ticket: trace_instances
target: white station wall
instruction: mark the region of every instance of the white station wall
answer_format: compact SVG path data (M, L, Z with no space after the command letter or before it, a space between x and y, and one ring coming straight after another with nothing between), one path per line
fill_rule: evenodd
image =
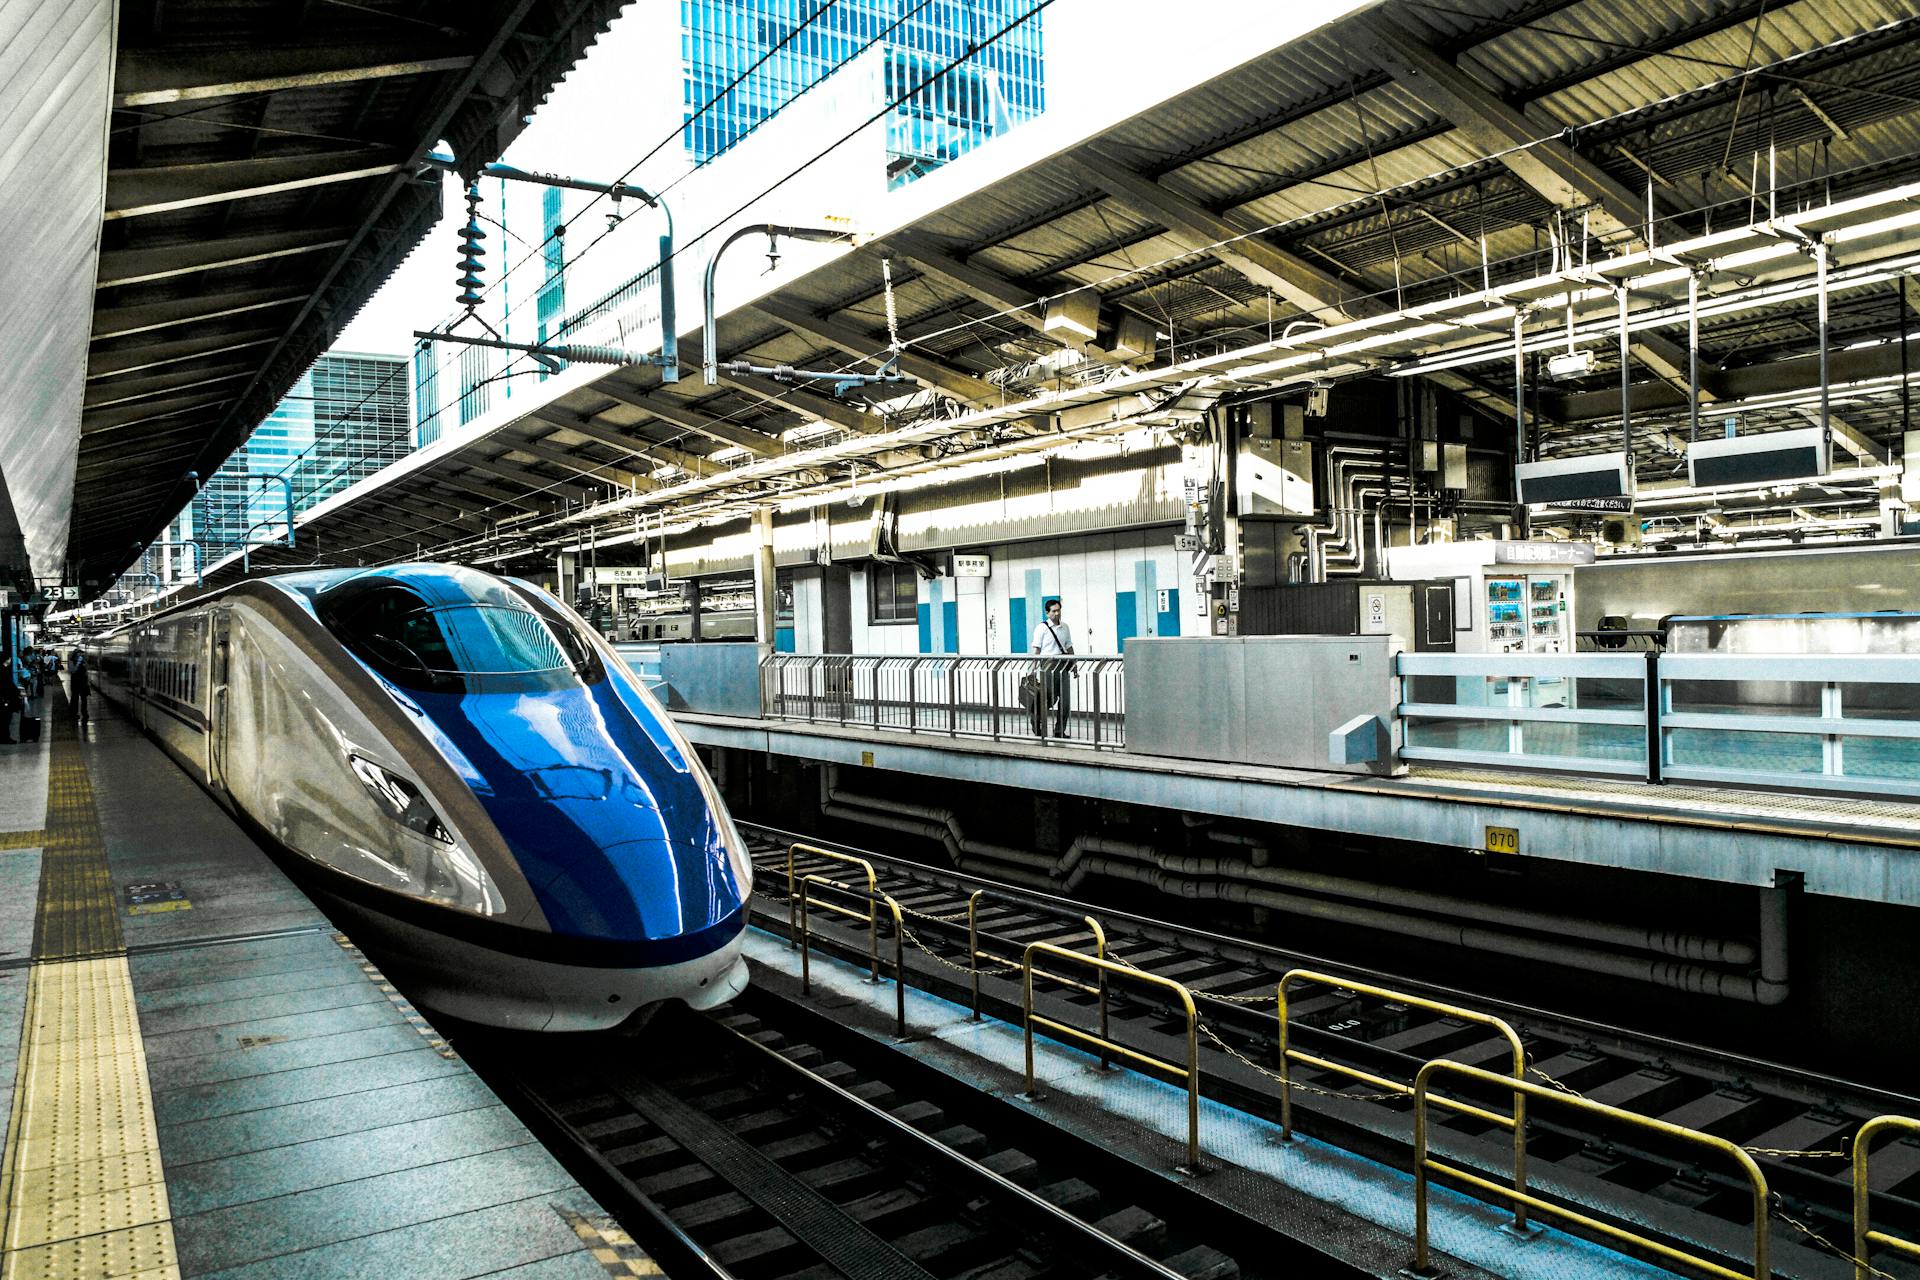
M876 623L870 620L869 568L864 564L851 571L853 652L864 654L906 655L930 652L1000 655L1027 652L1045 600L1058 595L1078 654L1117 654L1126 638L1135 635L1173 635L1195 631L1203 620L1191 614L1190 586L1184 579L1183 559L1172 546L1173 528L1152 528L992 547L990 577L920 580L918 616L914 622ZM820 640L810 621L819 614L811 582L805 600L796 590L796 650L819 653Z

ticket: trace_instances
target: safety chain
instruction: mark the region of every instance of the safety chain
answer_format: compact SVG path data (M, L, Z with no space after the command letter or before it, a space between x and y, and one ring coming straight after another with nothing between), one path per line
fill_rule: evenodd
M1197 1020L1197 1027L1216 1047L1260 1075L1298 1092L1347 1101L1404 1101L1409 1095L1405 1092L1357 1094L1319 1088L1285 1077L1234 1048L1203 1020ZM1743 1146L1749 1154L1777 1159L1848 1158L1847 1149L1786 1149ZM900 928L907 943L948 970L972 976L975 970L936 953L903 922ZM1587 1095L1540 1069L1529 1056L1525 1071L1565 1095L1584 1099ZM1232 1004L1258 1004L1274 998L1264 994L1238 996L1193 991L1200 999ZM1776 1216L1841 1257L1856 1261L1838 1246L1776 1209ZM965 912L944 916L901 906L902 914L946 924L959 924L967 919ZM1023 966L983 951L977 957L985 964L1007 972L1022 972ZM1151 973L1108 945L1106 958L1138 973ZM828 884L852 893L859 890L842 882L821 878ZM789 895L769 887L759 891L784 901ZM1894 1278L1862 1262L1874 1276Z
M1536 1066L1529 1055L1526 1060L1526 1072L1537 1077L1556 1090L1573 1097L1585 1099L1585 1095L1580 1091L1553 1077Z
M1865 1259L1854 1256L1851 1252L1785 1212L1778 1204L1778 1196L1774 1195L1770 1211L1772 1216L1797 1231L1815 1245L1861 1269L1879 1280L1898 1280L1893 1275L1873 1265Z

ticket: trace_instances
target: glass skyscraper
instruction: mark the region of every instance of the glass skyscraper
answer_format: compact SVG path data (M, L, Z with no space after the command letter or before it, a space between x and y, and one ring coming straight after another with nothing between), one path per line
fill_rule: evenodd
M1033 0L761 0L681 0L685 149L699 163L722 153L787 102L874 43L886 51L887 150L890 184L899 186L1044 110L1043 14L1035 12ZM967 49L1015 23L999 40L968 57ZM774 46L804 25L777 53ZM700 108L726 90L704 115ZM727 87L751 67L739 84Z
M405 455L412 446L408 359L393 355L329 354L321 357L258 427L247 443L207 480L193 504L192 528L196 530L204 563L210 564L246 544L284 539L289 486L296 516Z

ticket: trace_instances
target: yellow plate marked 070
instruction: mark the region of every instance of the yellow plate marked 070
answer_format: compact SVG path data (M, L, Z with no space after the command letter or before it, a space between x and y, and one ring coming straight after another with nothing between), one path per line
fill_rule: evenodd
M55 1277L177 1277L178 1271L147 1067L126 959L118 956L36 965L30 972L15 1121L9 1132L5 1162L6 1220L0 1280L51 1280Z
M1516 855L1519 853L1519 834L1517 828L1494 826L1489 825L1484 828L1485 843L1483 848L1489 853Z

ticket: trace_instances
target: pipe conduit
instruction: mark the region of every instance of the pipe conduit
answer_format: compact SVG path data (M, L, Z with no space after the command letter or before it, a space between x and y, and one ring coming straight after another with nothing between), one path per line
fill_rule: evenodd
M838 787L838 766L824 765L821 774L821 812L827 816L913 835L942 845L954 868L971 873L986 871L1013 882L1057 893L1071 893L1089 875L1147 885L1171 897L1231 903L1340 923L1521 959L1572 967L1687 992L1770 1006L1781 1004L1788 995L1788 889L1761 889L1759 947L1737 941L1538 912L1265 865L1267 846L1254 836L1209 829L1210 840L1249 849L1250 862L1170 854L1146 844L1083 834L1059 857L967 838L953 809L844 791ZM1749 967L1758 961L1758 975L1735 974L1690 961ZM1205 826L1205 820L1183 815L1189 827ZM1568 938L1596 946L1569 945Z
M1737 966L1751 966L1757 958L1756 948L1744 942L1608 923L1375 884L1347 878L1289 870L1235 860L1187 857L1146 850L1144 860L1171 875L1200 878L1230 879L1436 915L1458 917L1496 925L1684 959ZM1087 873L1077 865L1082 860L1070 849L1053 873L1062 878L1061 891L1072 891ZM1211 831L1208 837L1249 848L1265 848L1253 838Z

